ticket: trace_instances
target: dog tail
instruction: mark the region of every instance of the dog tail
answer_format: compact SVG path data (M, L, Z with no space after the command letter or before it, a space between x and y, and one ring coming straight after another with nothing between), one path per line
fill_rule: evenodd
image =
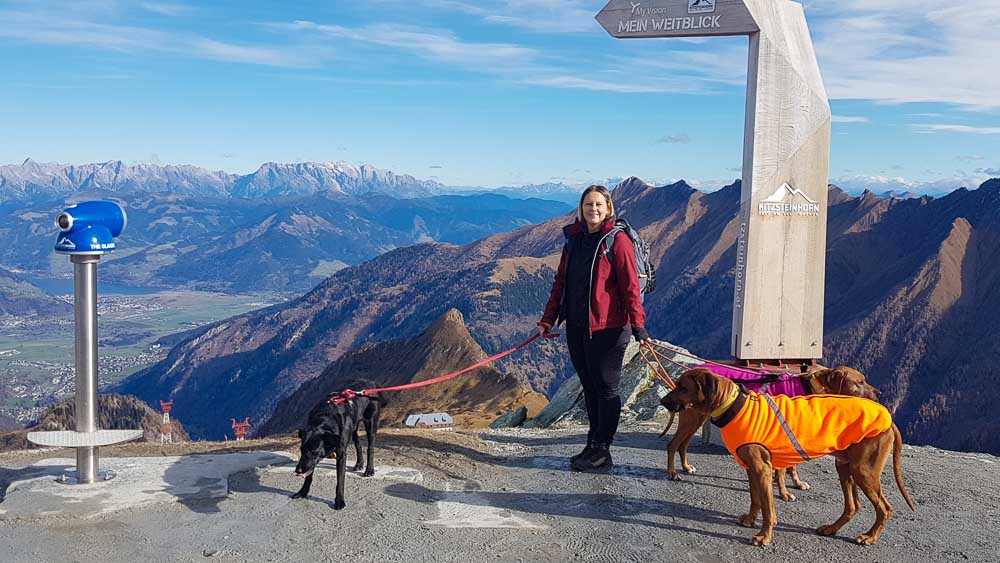
M676 413L670 412L669 418L663 431L660 433L659 438L663 438L671 427L673 423L674 419Z
M893 422L892 429L894 434L893 453L893 470L896 483L901 493L911 510L915 511L915 507L911 498L904 485L901 469L900 460L902 449L902 441L901 434L897 426Z

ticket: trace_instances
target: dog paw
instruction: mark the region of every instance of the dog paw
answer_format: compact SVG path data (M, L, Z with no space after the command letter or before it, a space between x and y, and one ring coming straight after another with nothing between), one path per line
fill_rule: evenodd
M683 467L684 472L688 474L695 474L697 470L696 471L696 467L691 465L688 465Z
M793 494L789 493L785 493L783 494L779 494L779 497L784 501L788 502L792 502L796 500L796 498Z
M874 545L878 539L877 536L867 534L863 534L858 536L855 541L860 545Z
M672 481L681 481L681 479L679 475L676 471L668 471L667 474L668 479Z
M352 471L357 472L364 470L364 465L362 464L357 464L351 468Z
M336 510L340 510L346 507L346 502L342 499L338 498L337 500L336 498L333 507Z
M737 521L740 526L748 528L751 528L755 526L756 516L751 514L746 514L741 516Z
M299 492L298 492L294 494L289 498L296 499L300 499L307 498L307 495Z
M825 525L817 528L816 531L817 534L823 536L831 536L837 533L839 528L832 525Z
M752 545L759 546L763 547L771 544L771 538L770 534L757 534L752 538L751 543Z
M371 477L375 475L375 469L373 468L368 468L363 474L364 477Z
M795 487L800 490L810 490L811 487L807 482L803 481L799 481L799 482L795 484Z

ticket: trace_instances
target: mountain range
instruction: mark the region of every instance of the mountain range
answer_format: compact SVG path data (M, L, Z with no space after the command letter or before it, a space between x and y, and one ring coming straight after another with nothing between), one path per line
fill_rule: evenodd
M262 165L254 173L243 175L208 170L190 165L125 164L121 161L75 165L36 162L29 158L20 165L0 165L0 204L15 201L65 198L75 193L101 191L113 194L128 195L142 192L207 197L227 197L247 199L318 195L341 195L360 196L378 193L399 198L426 197L446 193L445 187L433 181L418 180L408 175L400 175L365 164L359 166L344 162L336 162L283 164L270 162Z
M443 195L407 198L392 197L376 192L359 195L329 194L250 199L158 192L123 193L91 189L86 196L116 198L125 206L130 222L118 242L118 250L102 260L102 276L124 285L197 289L234 292L272 291L303 292L342 267L361 263L391 249L430 241L464 244L499 231L511 230L547 219L567 211L567 204L547 200L510 198L495 194ZM9 243L0 248L0 264L43 277L69 277L70 265L51 251L57 231L52 225L54 215L65 206L61 200L45 202L16 201L0 206L0 235Z
M1000 240L1000 180L991 180L975 190L961 189L941 198L884 198L868 192L856 197L830 187L825 322L825 363L858 367L879 387L909 442L965 450L1000 452L1000 422L981 416L1000 394L988 356L999 352L1000 273L995 256ZM511 347L531 334L546 299L562 242L561 227L572 218L570 214L511 232L496 234L463 246L430 243L397 249L364 263L339 271L298 300L262 311L252 312L208 327L177 345L166 361L143 372L140 378L166 398L181 380L187 388L226 380L237 386L248 373L275 382L279 396L264 393L259 413L271 411L278 401L355 347L416 334L452 307L461 311L472 335L489 354ZM711 193L698 192L682 181L658 188L632 177L614 189L616 208L650 241L658 280L657 291L647 296L648 328L655 337L680 344L705 357L728 357L740 182ZM498 370L549 395L570 372L563 345L545 341L496 366ZM250 380L242 393L257 393L258 380Z

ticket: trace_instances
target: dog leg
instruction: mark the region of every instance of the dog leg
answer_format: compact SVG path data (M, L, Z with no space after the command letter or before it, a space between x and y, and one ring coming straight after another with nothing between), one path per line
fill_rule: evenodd
M778 487L779 498L787 502L795 501L796 497L788 491L785 483L786 469L778 469L774 471L774 479Z
M873 505L876 512L876 521L868 531L856 538L857 543L864 545L872 545L876 543L884 529L893 509L884 495L881 484L881 476L892 448L892 433L888 431L854 446L849 451L852 455L852 475L861 490Z
M704 424L707 420L707 416L700 416L697 420L687 437L680 445L680 452L681 466L685 473L690 474L696 473L696 468L687 462L687 451L688 445L697 432Z
M851 466L849 462L837 460L836 467L844 498L844 507L842 515L832 524L822 526L817 529L817 534L825 536L831 536L835 534L856 515L859 509L857 498L856 486L852 475Z
M337 474L336 495L333 509L340 510L346 507L344 495L344 490L346 478L346 446L342 441L338 449L336 462Z
M766 546L771 543L776 520L775 506L772 491L773 470L770 453L767 449L757 444L749 444L740 447L736 453L746 466L750 483L752 501L755 490L763 520L761 531L751 539L751 544L758 546Z
M352 435L352 439L356 450L356 462L351 471L359 471L363 470L365 466L363 454L359 436L359 429L356 427Z
M800 490L808 490L812 487L806 482L801 480L798 475L796 466L792 466L789 470L790 476L795 487Z
M695 473L696 469L687 462L687 444L704 422L704 416L687 408L681 412L678 421L677 431L668 445L668 469L667 473L668 479L676 481L680 480L674 464L675 454L679 452L683 470L689 474Z
M754 528L756 521L761 509L761 504L757 494L756 488L751 484L749 488L751 501L749 511L738 519L738 524L743 527L750 528ZM747 470L748 482L752 483L753 479L749 469Z
M303 484L299 491L291 496L292 499L303 499L307 498L310 490L313 478L313 474L311 473L305 477Z
M378 411L376 410L372 417L364 419L364 424L366 433L367 445L367 469L364 474L365 477L370 477L375 474L374 453L374 446L378 425Z

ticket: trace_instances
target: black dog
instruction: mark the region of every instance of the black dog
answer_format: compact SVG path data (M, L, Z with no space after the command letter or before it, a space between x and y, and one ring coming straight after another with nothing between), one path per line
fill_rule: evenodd
M367 396L359 395L341 402L330 400L336 395L331 395L313 408L308 415L306 428L299 430L300 443L300 458L295 469L296 476L305 477L302 488L291 497L295 499L307 498L312 484L314 470L322 458L336 453L337 480L334 510L345 508L344 491L347 446L352 438L358 460L352 470L359 471L366 468L359 437L359 425L363 422L367 439L367 468L364 473L365 478L374 475L375 471L373 455L375 438L379 423L379 414L386 401L377 395ZM376 386L368 381L355 381L347 388L357 390L372 388Z

